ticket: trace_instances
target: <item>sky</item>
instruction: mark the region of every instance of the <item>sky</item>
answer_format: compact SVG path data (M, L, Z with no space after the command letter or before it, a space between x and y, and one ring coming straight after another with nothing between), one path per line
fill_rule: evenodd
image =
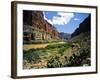
M70 33L70 34L74 32L76 28L78 28L80 23L84 21L84 19L88 17L89 14L87 13L80 13L68 12L64 12L50 11L45 11L43 12L44 16L45 21L46 20L55 27L57 27L55 28L59 31L58 32Z

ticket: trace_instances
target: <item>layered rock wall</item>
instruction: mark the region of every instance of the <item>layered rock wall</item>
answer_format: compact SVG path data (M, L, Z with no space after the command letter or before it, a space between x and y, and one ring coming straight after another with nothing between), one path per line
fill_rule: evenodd
M23 11L23 31L24 29L23 33L23 37L24 41L31 41L29 42L34 41L49 41L52 40L50 41L57 40L59 39L59 34L55 27L49 23L44 19L44 16L42 11Z

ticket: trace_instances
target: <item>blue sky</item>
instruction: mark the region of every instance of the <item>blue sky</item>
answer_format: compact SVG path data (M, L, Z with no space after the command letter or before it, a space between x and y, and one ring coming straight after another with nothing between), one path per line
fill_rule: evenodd
M79 28L79 24L83 21L84 21L85 18L88 17L89 14L87 13L80 13L68 12L64 12L50 11L45 11L43 12L44 16L44 19L48 21L50 23L55 27L56 27L56 29L60 32L69 33L73 33L78 26Z

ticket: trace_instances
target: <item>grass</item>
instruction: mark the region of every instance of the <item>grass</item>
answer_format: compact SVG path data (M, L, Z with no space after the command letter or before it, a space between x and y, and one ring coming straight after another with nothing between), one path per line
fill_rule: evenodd
M82 66L85 64L91 65L91 60L89 60L91 54L89 53L91 53L90 50L90 37L88 35L90 34L85 33L87 34L80 34L80 35L75 37L69 41L65 42L60 42L62 43L58 42L48 43L47 44L45 47L37 48L31 48L27 50L24 50L23 53L23 58L26 63L29 63L30 68L49 68L64 67ZM77 43L80 47L81 48L74 47L73 49L72 47L73 43ZM24 64L23 66L28 66L26 65L28 64ZM27 67L25 69L27 68L30 69ZM42 45L44 46L44 44ZM35 44L34 45L35 47Z
M47 46L44 48L31 49L26 51L24 49L23 54L24 52L23 57L23 59L28 62L31 63L32 62L37 63L37 61L39 61L40 59L40 61L44 59L47 59L48 60L55 56L62 55L63 55L64 51L68 49L70 46L69 44L65 43L61 44L52 44L51 46L51 44Z
M52 44L51 46L51 44L47 46L44 48L31 49L26 51L24 50L23 52L25 56L27 54L28 55L36 53L36 54L41 55L41 54L44 55L42 54L46 55L47 53L51 53L52 55L53 52L62 53L68 48L71 46L69 45L65 43L66 44Z

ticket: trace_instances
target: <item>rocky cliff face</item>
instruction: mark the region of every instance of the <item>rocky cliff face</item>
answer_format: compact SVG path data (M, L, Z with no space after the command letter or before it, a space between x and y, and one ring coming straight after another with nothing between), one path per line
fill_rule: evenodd
M24 31L25 35L26 33L25 37L26 38L27 37L28 39L29 37L31 41L32 39L35 40L47 40L45 41L50 40L55 40L59 39L59 34L55 27L51 24L47 22L44 18L43 12L41 11L28 11L24 10L23 13L23 17ZM25 30L26 29L28 30ZM31 31L28 31L29 30ZM26 32L27 31L29 32Z
M75 33L72 33L71 37L73 37L79 35L80 33L89 32L91 31L91 21L90 23L91 19L91 15L90 15L79 25L79 29L78 27L74 32Z

